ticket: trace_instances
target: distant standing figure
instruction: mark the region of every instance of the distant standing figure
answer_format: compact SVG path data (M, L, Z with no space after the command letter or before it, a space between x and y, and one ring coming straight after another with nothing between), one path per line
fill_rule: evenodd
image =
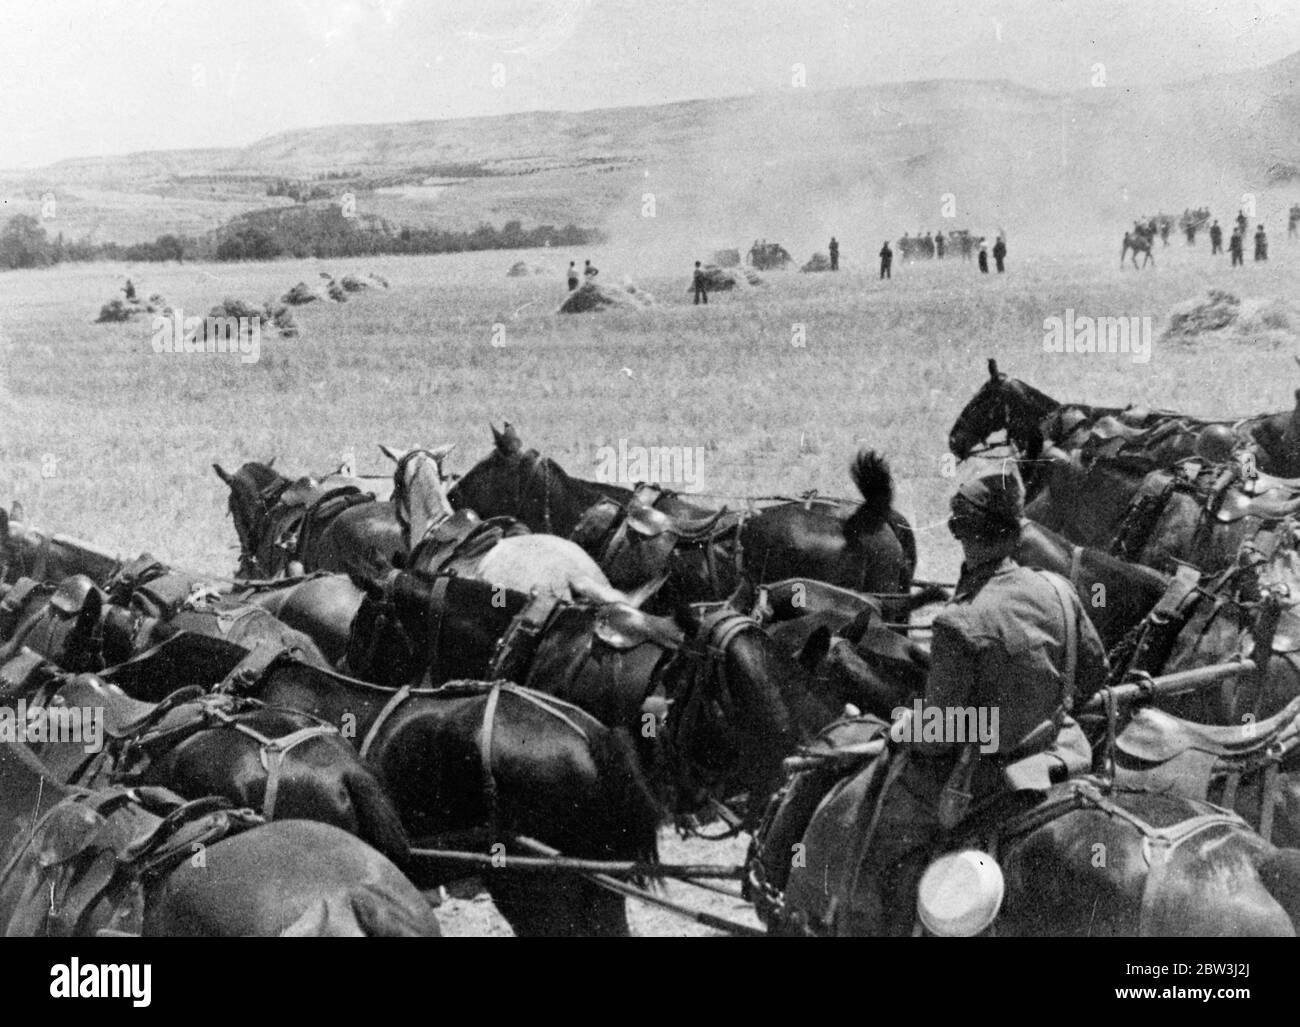
M1297 229L1300 224L1300 204L1296 204L1291 207L1289 211L1288 224L1288 237L1295 237L1297 234Z
M944 257L946 244L944 234L941 231L936 234L934 238L936 254L936 259L941 259Z
M598 269L593 266L590 260L584 260L584 270L583 274L585 279L589 281L598 275Z
M123 290L127 300L134 302L137 298L134 285L130 279L127 280Z
M830 261L832 271L838 271L839 261L839 243L833 235L828 246L829 251Z
M1216 218L1209 230L1209 234L1212 248L1212 256L1222 253L1222 230Z
M892 266L893 253L887 239L879 252L880 262L880 279L885 279L892 278L891 268Z
M694 267L693 283L694 289L694 304L698 305L701 303L708 304L706 284L706 279L701 267L701 262L697 260Z
M1246 232L1248 223L1246 217L1240 209L1236 219L1237 228L1244 237Z
M1268 260L1267 240L1263 224L1259 224L1254 237L1255 246L1254 251L1254 260L1257 262Z
M1231 266L1235 267L1243 264L1243 235L1239 229L1234 229L1229 242L1229 250L1231 258Z
M978 266L981 273L987 274L989 270L988 263L988 251L987 244L984 238L979 239L978 258Z
M567 282L569 291L573 291L577 289L579 285L579 275L576 266L576 261L571 261L568 268L568 275Z
M997 272L1004 273L1004 261L1007 253L1007 249L1003 238L999 236L992 250L992 254L994 258Z

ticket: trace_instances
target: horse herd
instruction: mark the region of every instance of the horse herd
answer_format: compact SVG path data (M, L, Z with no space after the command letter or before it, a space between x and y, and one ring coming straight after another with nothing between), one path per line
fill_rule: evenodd
M469 872L438 852L505 853L500 869L473 868L516 934L626 935L625 896L589 874L515 872L508 857L546 852L640 868L632 883L653 893L661 824L752 834L743 891L772 933L871 933L851 837L893 709L923 690L929 654L909 616L948 591L914 579L918 549L908 520L895 510L888 462L866 449L849 468L860 498L764 497L722 508L650 483L630 488L578 479L524 443L507 423L484 458L459 479L443 470L450 446L383 451L395 462L390 496L347 474L288 478L271 464L217 465L242 555L235 577L221 581L143 556L127 561L0 511L0 710L103 710L105 743L98 751L57 739L0 746L5 822L20 824L0 861L0 919L10 933L301 934L431 935L439 926L421 892ZM1300 913L1300 808L1291 778L1300 725L1300 622L1289 597L1299 567L1300 435L1292 412L1215 424L1166 412L1060 403L989 365L990 376L954 422L948 445L959 460L999 452L1021 464L1030 506L1018 560L1068 576L1112 653L1110 687L1077 703L1099 759L1091 772L971 815L944 843L995 851L1008 880L997 928L1003 934L1294 933ZM1164 676L1248 657L1251 670L1198 690L1147 687ZM1097 867L1093 844L1113 854Z

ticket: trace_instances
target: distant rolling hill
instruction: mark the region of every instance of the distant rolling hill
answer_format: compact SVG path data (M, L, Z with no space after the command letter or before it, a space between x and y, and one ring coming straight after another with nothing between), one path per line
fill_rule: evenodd
M988 235L1001 226L1020 250L1100 245L1140 214L1208 204L1221 219L1234 216L1244 193L1257 196L1258 214L1276 229L1282 210L1300 199L1300 53L1258 70L1131 89L1119 81L1060 95L999 81L929 81L830 91L806 91L575 113L536 112L486 118L313 128L283 132L241 148L155 152L59 162L41 170L0 174L6 210L39 213L41 195L55 195L59 215L47 228L131 242L169 231L202 232L245 210L293 202L265 194L271 180L321 178L336 192L353 191L359 210L394 223L463 229L484 222L594 226L647 258L681 259L683 247L745 246L756 237L779 239L802 257L837 233L847 262L864 262L884 238L919 229L967 227Z

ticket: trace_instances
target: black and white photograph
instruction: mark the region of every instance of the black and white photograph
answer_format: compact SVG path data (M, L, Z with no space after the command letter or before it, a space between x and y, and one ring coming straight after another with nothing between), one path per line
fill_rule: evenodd
M781 938L755 945L798 955L802 938L877 939L870 950L909 965L911 938L1047 938L1109 956L1093 998L1248 1002L1271 983L1245 946L1300 932L1300 13L1293 0L474 0L49 0L0 8L0 935L58 940L38 993L148 1006L149 984L137 938L399 937L422 938Z

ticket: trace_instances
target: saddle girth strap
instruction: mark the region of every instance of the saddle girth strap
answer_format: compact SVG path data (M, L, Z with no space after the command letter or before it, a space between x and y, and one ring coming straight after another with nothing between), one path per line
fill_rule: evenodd
M367 731L358 751L361 758L366 759L379 731L392 714L408 699L412 691L412 686L408 683L400 687L390 698L381 710Z
M500 679L525 684L542 635L561 602L560 598L550 593L537 593L517 614L499 640L485 677L490 680Z

